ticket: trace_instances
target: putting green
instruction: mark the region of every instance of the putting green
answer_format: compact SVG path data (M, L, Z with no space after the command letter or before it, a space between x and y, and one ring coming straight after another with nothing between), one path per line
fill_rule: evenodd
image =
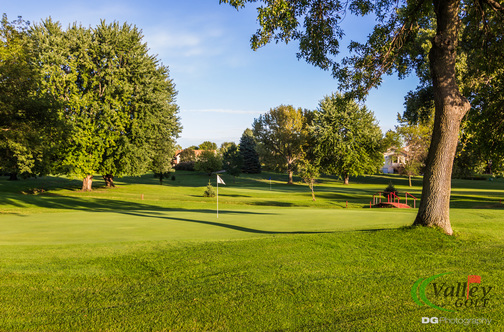
M80 211L58 212L46 214L13 215L3 215L0 221L0 244L26 244L62 244L168 240L173 241L207 241L237 239L286 234L328 232L393 228L410 225L414 217L414 211L382 210L375 209L371 210L288 208L244 208L235 210L227 209L220 210L218 219L215 210L206 209L190 210L161 209L157 210L122 210L114 212L96 212Z

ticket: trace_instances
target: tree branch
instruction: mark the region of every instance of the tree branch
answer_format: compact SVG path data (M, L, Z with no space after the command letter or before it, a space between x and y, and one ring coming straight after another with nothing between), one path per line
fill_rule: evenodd
M504 7L501 6L497 1L493 0L482 0L486 3L493 9L497 12L501 14L502 16L504 13Z

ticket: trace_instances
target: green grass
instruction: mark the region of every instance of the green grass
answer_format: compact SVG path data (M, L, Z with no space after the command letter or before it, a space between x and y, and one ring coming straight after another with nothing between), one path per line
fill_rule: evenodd
M362 330L369 331L468 330L503 330L504 272L504 210L498 201L504 194L503 181L454 181L451 217L456 236L449 237L434 229L403 227L412 224L416 210L368 209L372 194L384 189L391 180L401 192L410 191L406 179L395 176L378 176L353 179L349 187L332 178L323 178L317 189L317 201L312 203L309 191L305 185L288 186L283 183L285 176L270 173L234 179L224 176L227 186L219 188L220 213L218 220L215 213L216 200L201 197L209 177L176 172L176 181L167 181L162 187L150 176L120 179L117 189L106 190L98 180L95 192L83 193L77 190L79 183L56 177L24 180L15 183L0 179L0 331L321 331ZM450 301L442 305L458 311L453 313L417 305L411 297L411 288L416 280L446 272L453 272L444 282L467 281L467 275L481 275L483 285L494 287L491 300L485 308L455 308ZM423 325L420 317L492 318L490 326ZM39 195L24 194L31 188L45 188L46 192ZM411 193L419 196L421 179L416 178ZM428 298L437 299L429 289ZM269 191L269 176L274 184Z

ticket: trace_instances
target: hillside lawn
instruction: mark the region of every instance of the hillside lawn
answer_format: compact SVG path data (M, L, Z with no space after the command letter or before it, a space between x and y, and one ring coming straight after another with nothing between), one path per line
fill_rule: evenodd
M116 188L107 190L97 176L92 193L79 192L79 181L58 177L45 177L12 182L0 177L0 331L349 331L504 330L504 271L504 204L504 180L485 181L453 180L451 219L456 236L447 236L435 229L409 227L415 218L416 209L369 209L371 197L392 182L403 196L406 191L420 198L421 178L415 178L412 188L407 187L407 178L391 175L381 175L353 178L347 187L335 178L325 176L315 188L317 201L313 202L308 188L305 184L286 185L286 174L243 175L237 179L222 174L226 186L219 185L219 219L216 214L216 199L201 197L209 179L216 185L214 177L188 172L175 172L175 181L165 180L163 186L151 175L116 179ZM488 306L475 308L455 308L451 302L443 305L456 312L447 312L416 304L410 293L415 281L445 272L454 273L449 283L467 281L467 275L481 275L481 286L493 286ZM490 325L421 324L421 317L484 318L492 320Z

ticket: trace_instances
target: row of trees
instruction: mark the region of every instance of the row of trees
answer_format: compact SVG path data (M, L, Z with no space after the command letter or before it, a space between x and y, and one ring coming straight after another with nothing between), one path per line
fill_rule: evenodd
M383 164L383 152L385 148L381 130L372 112L349 97L341 94L334 94L325 98L320 102L318 110L313 111L305 110L283 105L271 110L254 121L253 126L253 133L258 142L258 151L263 163L271 168L288 173L288 183L293 184L293 172L298 171L313 191L314 180L320 172L341 176L345 184L349 184L349 177L365 174L376 173Z
M64 174L83 179L82 190L91 190L93 174L102 174L108 186L113 186L113 177L119 175L140 175L150 169L157 173L165 173L171 166L175 140L181 130L175 98L177 93L167 67L161 64L156 57L148 54L148 48L139 29L132 25L116 23L107 24L103 21L94 28L86 28L73 23L65 31L60 24L49 19L33 26L20 19L10 23L4 14L0 34L0 168L3 173L10 173L12 177L56 173Z
M214 172L224 169L227 173L236 177L242 173L261 173L261 168L257 151L257 144L252 131L248 129L243 133L238 146L233 142L224 142L218 150L217 144L212 142L206 141L198 146L192 146L181 151L180 154L180 162L175 169L186 170L194 170L206 173L210 175ZM200 154L195 152L201 150Z

